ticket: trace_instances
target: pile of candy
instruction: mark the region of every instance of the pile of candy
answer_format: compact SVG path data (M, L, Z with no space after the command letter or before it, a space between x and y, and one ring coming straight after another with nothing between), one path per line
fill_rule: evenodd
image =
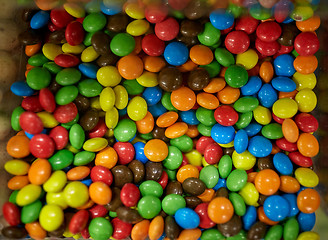
M131 238L135 240L152 239L208 240L223 239L239 239L294 240L319 239L319 235L311 231L315 223L315 212L320 206L320 197L316 190L319 180L312 166L312 160L319 152L318 142L312 133L318 129L318 121L309 113L316 107L317 101L315 94L317 59L314 55L319 50L319 41L315 32L320 25L320 17L313 15L317 1L242 1L231 1L227 7L222 1L189 0L147 1L69 1L60 6L57 0L37 0L36 4L40 9L24 10L23 17L30 27L18 36L28 57L26 68L26 81L15 82L10 88L14 94L23 97L22 103L12 112L11 125L17 134L8 140L7 151L13 159L6 162L4 169L13 176L7 184L12 191L9 201L3 205L3 214L9 225L1 231L4 236L13 239L29 236L35 239L54 237L92 238L98 240Z

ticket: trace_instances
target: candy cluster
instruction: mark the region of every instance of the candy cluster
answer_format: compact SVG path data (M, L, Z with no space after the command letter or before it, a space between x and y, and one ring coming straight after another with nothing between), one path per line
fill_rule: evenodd
M7 152L13 159L6 162L4 169L13 176L8 183L8 188L14 191L3 207L4 216L10 226L3 229L1 234L10 238L22 238L28 235L33 238L58 237L91 238L98 240L131 238L132 240L155 239L203 240L238 239L294 240L319 239L319 235L311 231L315 223L315 212L320 206L320 197L316 190L319 180L313 169L312 158L319 153L319 144L313 133L318 129L318 123L312 113L318 101L315 94L317 59L314 55L319 49L319 41L315 32L320 25L320 17L312 15L317 3L280 1L231 1L227 7L221 2L198 0L140 1L68 1L59 7L59 1L37 1L39 9L24 10L23 17L30 27L18 36L27 54L26 81L17 81L10 86L15 95L23 97L22 103L12 113L11 126L18 133L8 141Z

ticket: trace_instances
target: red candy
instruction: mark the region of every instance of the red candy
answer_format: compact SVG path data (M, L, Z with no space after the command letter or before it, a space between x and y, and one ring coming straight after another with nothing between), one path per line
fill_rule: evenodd
M52 156L55 150L55 144L52 138L45 134L37 134L30 140L29 147L32 154L34 156L38 158L48 158Z
M93 207L89 209L90 216L92 219L98 217L106 217L107 213L108 215L108 210L102 205L94 205Z
M135 154L135 150L132 144L128 142L116 142L113 147L116 152L117 152L118 156L118 160L119 164L121 164L125 165L131 162L134 158Z
M220 124L224 126L232 126L238 121L239 117L238 113L234 110L234 108L228 105L222 105L215 110L214 115L215 120Z
M113 176L111 172L108 168L101 166L95 166L91 169L90 176L91 180L94 182L95 182L99 181L104 183L108 185L109 186L112 184L113 180Z
M45 111L52 112L56 109L56 105L55 98L51 91L49 89L45 88L44 88L40 90L39 95L39 100L40 104L43 108Z
M22 107L27 111L35 112L39 112L43 110L43 108L40 103L39 98L38 96L31 96L24 98L21 104Z
M137 186L131 183L126 183L122 188L120 194L120 198L123 204L127 207L131 207L136 206L140 198L140 192Z
M66 40L69 44L73 46L81 44L83 42L85 35L85 33L83 27L81 23L77 21L75 21L68 24L65 31L65 36Z
M256 29L259 23L260 22L256 19L250 16L246 16L239 18L236 22L235 30L240 30L246 32L248 34L249 34L253 33Z
M294 48L293 46L288 46L280 45L280 49L279 50L274 56L274 58L275 58L283 54L287 54L292 52Z
M78 57L71 54L59 54L59 55L55 57L54 62L59 66L66 68L73 67L77 66L80 62L80 59Z
M67 26L68 24L69 23L75 19L63 9L61 8L59 9L55 9L51 10L50 14L50 18L53 24L59 28L63 28Z
M123 221L118 218L114 218L111 222L113 226L113 233L112 237L115 239L123 239L127 238L130 234L132 229L132 224L127 223Z
M256 32L257 37L261 40L265 42L272 42L277 40L280 36L282 32L281 28L279 24L273 21L266 21L268 22L264 22L258 25Z
M183 10L186 6L187 8L187 6L191 0L168 0L168 2L170 6L171 7L176 10Z
M163 187L161 188L165 189L168 183L168 175L164 170L161 177L158 181L158 183Z
M33 112L30 112L26 111L21 114L19 119L19 123L22 129L27 132L34 135L42 132L43 128L43 124L41 120L37 114Z
M203 136L199 138L196 144L196 150L202 154L204 154L205 150L207 146L213 143L215 143L215 142L211 137Z
M145 10L145 16L148 22L149 21L151 23L159 23L163 21L166 17L168 14L168 8L165 6L161 4L154 4L147 6Z
M200 222L199 227L201 228L208 229L214 227L216 224L209 218L207 210L208 208L209 203L202 203L198 205L194 210L198 215L200 219Z
M219 162L223 154L223 151L221 147L216 143L212 143L206 146L204 153L204 157L205 161L209 164L215 164Z
M318 37L314 33L310 32L302 32L295 38L294 43L294 47L297 53L298 53L302 56L309 56L313 55L319 50L320 44Z
M278 52L280 48L280 44L279 43L275 41L271 42L265 42L258 38L257 38L255 42L255 46L256 48L262 55L267 56L272 56Z
M229 51L234 54L239 54L244 52L249 48L250 44L250 39L246 32L240 31L232 31L226 36L225 41L225 45L228 51Z
M170 17L165 20L159 23L156 23L155 28L155 33L158 38L164 41L170 41L174 39L178 35L179 31L179 24L174 18Z
M303 156L300 152L296 151L297 152L292 152L288 154L288 156L294 164L295 164L301 167L311 167L313 164L312 159L309 157Z
M299 113L301 114L297 114L295 118L295 122L300 130L307 133L315 132L318 128L318 124L319 126L317 119L312 115L308 113Z
M97 124L93 129L88 132L88 137L90 138L103 137L106 133L108 129L106 125L104 120L103 119L99 119L98 123Z
M288 142L285 138L281 138L281 139L276 140L276 145L282 150L290 152L296 151L298 148L297 149L297 144L295 143Z
M272 112L272 117L277 123L282 124L284 120L284 119L278 117L273 113Z
M69 228L70 233L76 234L82 232L86 227L88 223L89 217L89 212L86 210L81 210L74 214L70 221L68 229Z
M55 144L56 150L60 150L64 148L67 145L69 137L68 134L68 132L64 127L60 126L56 126L56 127L52 129L49 133L49 137L50 137L54 140Z
M67 123L73 120L77 116L78 112L76 105L73 103L68 103L70 104L59 106L57 107L54 113L54 116L57 121L61 123Z
M14 204L10 202L6 202L2 207L2 209L3 215L8 224L12 226L16 226L20 224L21 222L20 220L21 216L19 208Z
M161 40L154 34L149 34L144 37L142 41L142 48L144 52L150 56L159 56L163 54L165 47L165 43Z

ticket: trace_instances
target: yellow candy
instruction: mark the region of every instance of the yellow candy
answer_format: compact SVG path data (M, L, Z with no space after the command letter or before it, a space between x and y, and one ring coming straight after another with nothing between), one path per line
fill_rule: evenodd
M96 110L101 110L100 101L99 102L99 97L93 97L95 98L91 98L90 103L91 108L98 109Z
M148 21L144 20L135 20L131 22L127 25L126 32L133 36L140 36L144 34L148 31L150 25Z
M148 108L147 107L147 103L142 97L138 96L136 96L129 101L129 103L127 107L127 113L130 118L135 121L137 121L141 120L146 116Z
M90 46L83 50L83 51L81 55L81 61L84 62L91 62L95 60L99 57L99 54L94 50L93 46Z
M54 60L56 56L63 53L62 49L60 45L58 45L51 43L45 43L43 46L42 51L45 57L52 61Z
M82 44L74 46L71 45L67 43L66 43L62 45L62 51L65 53L78 54L82 53L85 48L86 47Z
M242 197L247 205L256 206L254 207L258 206L258 204L257 202L259 198L259 193L257 189L256 188L253 183L247 182L245 186L239 191L239 193Z
M266 125L270 123L272 118L272 116L270 110L262 106L258 106L257 108L253 110L253 114L255 121L259 123L259 124Z
M52 193L50 192L46 194L46 200L47 204L53 204L58 206L62 208L62 209L66 209L68 206L68 205L65 200L64 195L64 193L62 192L56 193Z
M106 112L105 119L106 126L110 129L114 129L115 128L117 124L119 119L119 115L118 111L114 106L112 109Z
M295 101L297 102L299 111L304 112L311 112L316 107L317 103L317 98L315 94L312 90L308 89L303 89L297 93L295 97Z
M97 152L100 151L106 147L107 147L108 143L108 141L104 138L94 138L87 140L83 145L83 149L87 151L93 152Z
M206 158L202 157L202 165L205 167L209 165L215 166L217 169L218 165L219 164L208 164L205 159Z
M287 118L291 118L296 114L298 110L298 106L296 102L292 99L288 98L284 98L277 100L273 105L272 110L275 115L280 118L286 119Z
M105 134L106 137L113 137L114 135L114 130L111 128L107 130ZM138 140L137 136L134 140L137 138Z
M113 87L119 84L122 78L117 68L113 66L103 66L105 67L101 67L97 72L97 79L100 84L106 87Z
M62 191L67 182L67 180L66 173L62 171L57 171L53 172L49 179L44 183L43 187L46 192L56 193Z
M138 142L141 142L146 143L147 141L138 137L135 137L131 143L134 144Z
M158 85L157 76L157 75L158 74L146 71L140 76L140 77L136 79L139 84L145 87L154 87Z
M20 176L25 175L27 174L30 167L30 166L27 162L20 160L14 160L7 161L4 166L5 170L9 173L13 175Z
M85 15L85 11L83 7L78 4L74 3L65 3L63 6L66 11L72 16L76 18L83 18Z
M22 206L24 206L34 202L35 201L40 197L41 193L41 187L37 185L31 184L29 184L20 189L17 195L16 200L17 205Z
M293 79L297 86L296 90L300 91L301 90L306 88L313 89L316 85L317 81L316 77L314 73L308 74L305 75L298 72L295 72L294 76L293 74Z
M79 152L80 150L75 148L70 144L69 143L66 147L66 149L67 149L73 153L75 154Z
M320 235L318 233L314 232L306 231L308 232L304 232L302 233L298 236L297 240L320 240Z
M99 98L101 109L104 111L108 111L112 109L115 103L115 93L111 87L107 87L103 89L100 95L100 98Z
M247 150L240 154L239 154L235 151L233 152L232 157L233 164L237 170L238 169L248 170L250 169L254 166L256 161L256 157L255 157Z
M229 148L234 146L234 141L229 142L231 143L223 144L219 144L220 146L225 148Z
M74 181L69 183L68 183L63 192L66 203L71 207L76 208L83 206L89 199L89 194L88 187L84 184L80 182L76 181Z
M63 211L59 206L55 205L45 205L41 210L39 217L39 221L43 229L44 229L49 232L52 231L57 230L63 222L64 220L64 215Z
M203 158L201 154L202 153L200 153L195 149L194 149L184 155L187 157L189 164L196 166L201 166L202 164L202 158Z
M240 54L237 54L236 59L236 64L244 66L245 69L248 70L249 70L255 67L258 61L258 54L252 49L250 49L245 52Z
M125 108L127 106L128 102L128 95L127 91L123 86L119 85L113 89L115 94L115 107L120 110Z
M59 123L54 117L51 113L45 111L43 112L38 112L37 114L41 120L43 124L44 127L47 128L53 128L59 124Z
M130 3L126 5L125 9L125 13L129 16L134 19L143 19L145 17L144 13L144 9L137 3Z
M295 170L295 177L302 186L307 187L315 187L318 185L319 181L319 179L316 173L312 170L308 168L306 168L300 167Z

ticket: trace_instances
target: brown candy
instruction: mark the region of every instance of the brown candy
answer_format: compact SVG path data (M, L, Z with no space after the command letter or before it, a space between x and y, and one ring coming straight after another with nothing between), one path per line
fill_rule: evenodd
M111 202L106 205L105 206L107 210L114 212L116 212L117 208L123 205L120 198L120 194L121 190L119 188L115 187L111 188L112 190L112 197Z
M182 86L183 80L182 73L176 68L171 67L167 67L163 69L162 69L159 74L158 77L158 81L159 85L164 91L171 92L178 89Z
M210 78L209 74L206 69L200 68L199 68L190 72L189 76L188 77L188 86L193 90L197 91L201 90L207 86L210 80Z
M33 16L37 11L33 9L24 9L22 12L22 13L21 17L24 22L29 22Z
M162 209L158 215L164 217L162 218L166 218L168 216Z
M176 194L181 195L183 194L183 191L181 183L177 181L171 181L173 182L169 182L166 187L166 195L172 194Z
M179 36L178 34L177 41L184 43L187 47L191 47L200 43L199 42L197 35L196 37L190 37L184 36L180 34Z
M97 53L101 55L105 55L109 53L110 51L110 38L107 33L101 32L97 32L92 36L91 41L91 43L94 49Z
M182 185L184 192L191 195L196 196L200 195L205 191L206 187L206 186L203 181L198 178L197 178L192 177L185 179Z
M217 228L221 233L223 235L226 237L231 237L239 233L242 229L242 222L239 216L235 215L229 220L229 221L223 224L219 224L218 223Z
M145 167L143 163L137 160L134 160L129 163L128 168L132 171L133 175L133 181L135 184L139 184L144 179L145 175Z
M125 206L121 206L116 209L117 217L121 220L128 223L133 224L135 224L143 220L143 219L140 215L137 210L133 209L130 208Z
M188 5L184 10L184 13L187 18L193 20L199 19L208 14L209 7L207 3L207 1L201 0L191 0L191 1Z
M42 41L42 36L36 31L32 29L29 29L19 34L18 38L21 44L26 45L33 45L38 43Z
M231 148L223 148L223 151L224 155L229 155L231 158L233 151L234 153L234 147L229 147Z
M26 237L27 235L27 230L26 232L25 228L13 226L9 226L2 229L2 235L8 239L21 239Z
M74 102L79 112L84 112L90 108L90 102L88 98L83 96L79 94L75 99Z
M259 170L270 169L274 169L274 167L273 163L272 158L268 156L269 157L265 157L259 158L258 157L257 166Z
M113 16L108 16L107 25L107 29L113 32L121 32L125 31L127 26L129 22L129 19L127 15L126 14L120 13L121 14L111 15Z
M115 65L116 63L119 59L120 58L111 52L109 52L105 55L102 55L98 58L96 62L99 67L101 67Z
M52 80L52 81L48 87L48 88L54 95L61 87L61 85L59 84L54 80Z
M166 128L161 128L157 126L155 126L152 132L152 134L155 139L159 139L165 142L169 142L171 140L165 136L165 132Z
M260 194L259 196L258 203L258 204L263 205L264 203L264 202L268 196Z
M198 205L202 203L202 200L199 198L195 196L187 196L186 198L185 196L186 206L187 207L193 209L197 207Z
M220 197L229 198L229 194L228 190L224 187L222 187L218 189L215 194L215 197Z
M65 30L58 30L56 31L55 31L51 33L50 32L49 38L49 42L56 44L61 44L66 42L65 34Z
M180 28L180 32L183 36L188 37L195 37L203 31L203 27L202 24L197 21L185 20L184 19L181 23Z
M133 175L131 171L127 166L123 165L118 165L111 169L111 170L114 180L114 186L121 188L122 188L124 184L133 182Z
M294 44L294 40L297 35L298 35L299 31L296 26L292 23L288 24L283 24L282 27L282 32L281 36L277 40L279 44L286 46L291 46Z
M168 216L165 218L164 227L164 231L166 235L166 237L170 239L171 240L177 239L180 233L180 228L176 222L173 216Z
M59 238L63 236L63 232L64 233L66 228L65 223L62 223L59 228L53 231L49 232L48 231L48 236L51 237Z
M85 131L89 131L93 129L97 124L99 120L99 112L97 110L93 109L92 109L83 114L79 121L81 126Z
M162 175L163 171L163 168L162 163L156 162L152 162L148 161L145 165L145 180L151 180L158 181Z
M266 224L262 222L258 221L260 222L256 222L249 230L247 235L247 239L251 240L262 239L265 237L266 231Z

